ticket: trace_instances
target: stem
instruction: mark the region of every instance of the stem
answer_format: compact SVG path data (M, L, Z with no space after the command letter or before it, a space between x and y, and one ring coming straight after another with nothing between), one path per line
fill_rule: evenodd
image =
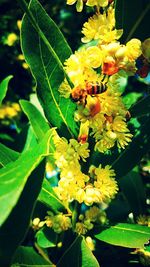
M27 15L31 23L35 29L38 34L41 38L47 47L48 49L55 59L59 66L62 70L67 81L71 88L75 87L74 86L65 70L64 69L63 64L62 64L54 50L50 44L47 38L43 32L40 28L35 19L34 16L31 11L28 7L28 6L25 0L17 0L21 8Z
M74 208L72 214L72 229L75 230L76 223L78 215L79 207L80 204L76 201L75 200Z
M48 262L51 263L51 260L50 262L49 258L42 248L38 246L39 245L35 242L34 244L36 249L37 249L39 254ZM53 266L55 267L55 265Z
M146 14L149 10L150 8L150 4L147 4L149 5L145 7L145 8L139 17L136 22L131 29L129 33L125 42L125 43L128 42L136 30Z

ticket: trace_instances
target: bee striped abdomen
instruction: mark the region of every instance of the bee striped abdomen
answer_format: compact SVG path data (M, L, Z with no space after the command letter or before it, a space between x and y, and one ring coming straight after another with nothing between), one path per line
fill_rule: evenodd
M87 94L92 95L100 94L106 91L107 89L106 85L102 83L100 84L96 83L98 84L88 84L87 87Z

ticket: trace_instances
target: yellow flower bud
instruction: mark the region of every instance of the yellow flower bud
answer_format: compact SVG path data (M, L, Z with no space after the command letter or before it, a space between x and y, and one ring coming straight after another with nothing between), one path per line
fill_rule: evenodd
M40 219L38 218L34 218L32 222L33 226L38 226L40 222Z
M59 242L57 245L58 248L61 248L63 244L61 243L63 242Z
M105 45L105 51L106 49L107 53L109 53L110 56L112 56L117 52L120 47L120 46L119 42L111 42L113 43L109 43L106 47ZM111 60L109 61L112 61L112 57Z
M82 234L82 235L86 234L87 230L85 225L83 224L85 223L78 222L77 221L75 230L78 234Z
M76 194L76 200L80 203L82 203L84 201L85 195L85 191L83 189L79 189Z
M43 221L39 222L39 226L38 224L39 228L40 228L44 226L45 222L46 221Z
M102 63L102 53L100 49L96 46L92 46L88 48L87 47L86 54L87 52L87 57L89 65L90 66L93 68L98 68Z
M22 22L21 20L17 20L17 26L20 31Z
M13 46L16 41L17 41L18 37L15 33L10 33L7 37L7 39L5 43L9 46Z
M133 61L138 58L141 54L142 53L141 46L141 41L139 39L133 38L135 39L131 39L128 43L127 41L126 47L127 49L126 54L129 60L129 61Z
M24 63L23 61L22 66L24 69L28 69L29 67L29 66L25 61Z
M108 0L88 0L86 3L87 6L96 6L94 5L98 6L105 7L108 5Z
M19 54L17 58L17 59L21 61L25 59L23 54Z
M115 57L119 60L123 60L126 55L126 50L127 50L125 46L123 46L119 48L115 54Z

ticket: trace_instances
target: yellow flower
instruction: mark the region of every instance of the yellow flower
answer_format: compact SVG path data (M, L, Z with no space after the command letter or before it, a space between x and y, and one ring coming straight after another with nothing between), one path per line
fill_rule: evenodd
M88 120L84 122L81 122L80 127L80 129L78 137L78 141L82 144L86 143L88 139L89 129L89 121Z
M94 203L102 203L102 199L101 192L98 188L96 188L91 184L87 186L85 190L85 194L84 203L88 206L94 205L92 204Z
M99 75L90 67L99 64L100 64L101 59L97 59L96 55L93 51L94 54L88 58L88 54L90 51L90 55L91 53L90 49L83 49L79 51L74 52L76 53L72 55L65 61L65 67L66 71L69 76L75 87L78 86L82 87L80 88L85 88L85 85L86 81L93 81L93 82L98 80ZM94 56L95 58L95 64L94 61ZM92 50L95 51L95 48Z
M69 5L73 5L76 1L77 3L76 4L76 8L78 12L81 12L83 9L83 0L67 0L67 4Z
M105 7L107 6L109 1L107 0L87 0L86 3L87 6L92 6ZM78 12L81 12L83 9L83 4L84 0L67 0L67 4L69 5L73 5L76 1L77 2L76 4L76 8Z
M102 168L100 164L98 168L96 168L95 173L96 176L94 184L95 187L100 190L101 194L102 201L107 202L109 202L116 194L118 190L118 186L117 183L114 178L115 174L114 170L111 169L111 166L108 165L103 168Z
M100 140L96 142L95 146L95 150L99 150L98 151L103 153L107 151L112 148L115 144L115 140L114 139L110 139L106 134L103 134L100 139Z
M96 206L92 206L94 207L90 207L85 213L85 218L89 219L92 222L96 222L102 225L104 225L107 221L107 219L106 212L102 210L98 207Z
M83 51L78 51L74 53L76 54L71 55L69 59L67 59L65 63L66 67L65 68L70 78L74 84L76 86L84 84L84 77L83 72L84 74L84 70L86 67L86 59L85 50L81 50Z
M84 189L80 188L76 193L76 199L79 203L83 203L84 201L85 196L85 192Z
M127 56L129 61L134 61L140 56L142 52L141 45L141 41L139 39L133 38L135 39L131 39L128 43L127 41L126 47L127 51L126 52L126 56Z
M104 128L105 118L103 113L98 113L97 115L89 120L90 122L90 127L92 130L92 134L94 135L95 133L95 139L96 137L96 132L98 135L102 135L101 134Z
M55 191L58 195L61 200L70 202L74 200L75 199L82 203L84 197L84 193L82 189L85 187L85 183L89 180L89 176L81 172L81 166L79 162L79 160L87 161L86 160L86 159L89 155L88 143L80 144L77 140L73 139L70 139L69 142L64 138L60 138L57 134L58 133L54 132L54 138L53 138L56 149L54 156L56 160L55 162L56 164L60 169L60 181L58 182L58 186L54 188Z
M89 221L95 222L96 221L99 214L100 210L97 206L92 206L94 207L90 207L85 213L85 217L89 219L91 220Z
M126 133L121 132L123 133L117 133L117 145L119 148L123 148L124 150L125 146L127 146L130 141L131 143L131 139L133 135L128 132Z
M21 30L21 26L22 22L21 20L17 20L17 26L19 30Z
M82 33L86 36L82 38L82 42L86 43L94 39L94 40L98 40L102 42L103 43L109 43L120 38L123 32L122 30L118 30L114 29L115 25L115 21L114 10L112 7L109 7L107 16L106 13L102 14L97 14L92 17L89 18L88 22L85 22L83 26Z
M125 120L126 119L121 116L116 116L113 121L112 123L112 127L113 131L120 132L128 132L129 131L127 127L127 125L125 121Z
M25 58L23 54L19 54L17 57L17 59L21 61L25 60Z
M99 47L95 46L89 46L91 47L87 48L86 52L87 58L87 63L89 63L89 66L93 68L97 68L102 64L103 54L101 50L100 51Z
M107 6L109 1L107 0L87 0L86 5L88 6L92 6L105 7Z
M18 116L19 116L19 115L21 111L20 107L18 103L12 103L8 102L6 103L2 105L1 104L0 111L0 119L12 119Z
M24 69L28 69L29 67L29 66L25 61L24 63L23 61L22 66Z
M108 90L100 96L101 106L101 111L102 113L107 115L110 116L113 114L117 114L124 115L126 114L126 110L124 105L120 96L120 93L116 92L114 93Z
M64 214L59 214L55 216L54 215L53 222L53 227L52 227L53 229L56 233L60 233L67 230L72 227L71 220L71 219Z
M78 141L74 139L70 139L70 144L74 149L76 151L80 158L82 158L83 161L87 161L85 159L89 157L89 152L90 150L88 148L88 143L86 143L82 144L78 142Z
M38 230L42 227L44 226L45 222L46 221L40 221L40 218L34 218L32 222L32 227L34 230Z
M116 177L115 172L113 169L112 170L110 165L106 165L105 168L102 168L102 167L101 163L98 168L95 168L95 173L97 177L97 179L103 179L101 178L105 179L109 179L114 177L115 175Z
M88 230L84 224L85 223L79 222L78 223L77 221L75 230L78 234L83 235L85 235L87 231Z
M9 46L13 46L18 39L18 36L14 33L10 33L7 37L6 41L5 39L5 44Z
M60 180L57 187L54 188L55 191L58 195L61 200L70 202L74 200L75 199L79 201L81 203L83 202L84 194L83 190L85 186L85 183L88 182L89 178L90 177L81 172L79 163L77 164L72 162L67 164L61 170L60 176Z
M139 225L143 225L148 226L150 227L150 216L146 215L139 215L136 219L136 220Z
M71 88L68 83L66 79L65 79L61 84L59 88L59 92L61 95L62 96L65 98L69 98L71 93Z
M64 214L61 213L57 215L54 215L53 212L48 212L48 216L45 217L45 223L47 226L48 227L53 229L56 233L60 233L67 230L72 227L71 220L69 217Z

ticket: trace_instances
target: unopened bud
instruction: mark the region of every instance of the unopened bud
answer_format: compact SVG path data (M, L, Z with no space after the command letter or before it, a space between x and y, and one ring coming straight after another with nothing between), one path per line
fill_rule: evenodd
M115 54L115 56L118 60L122 60L124 58L126 54L126 49L127 51L126 47L120 47Z

